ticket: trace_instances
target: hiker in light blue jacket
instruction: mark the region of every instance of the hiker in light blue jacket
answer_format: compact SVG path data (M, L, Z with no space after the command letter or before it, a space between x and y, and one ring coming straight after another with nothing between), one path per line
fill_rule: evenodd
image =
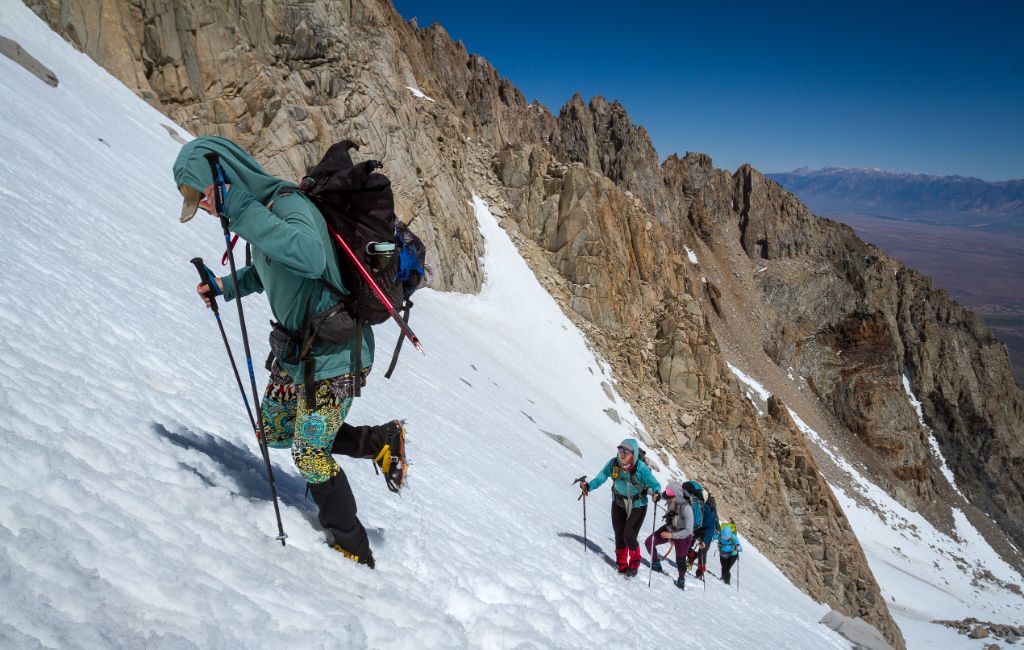
M728 585L731 579L730 573L733 566L737 561L742 548L734 522L728 521L721 525L718 541L719 545L719 552L721 563L721 578L724 583Z
M639 569L641 557L637 535L645 518L648 500L647 493L651 492L656 502L660 497L661 486L644 460L636 440L628 437L619 444L617 456L608 461L599 474L590 481L581 484L584 496L611 478L613 498L611 513L616 546L616 560L619 573L627 577L634 577Z

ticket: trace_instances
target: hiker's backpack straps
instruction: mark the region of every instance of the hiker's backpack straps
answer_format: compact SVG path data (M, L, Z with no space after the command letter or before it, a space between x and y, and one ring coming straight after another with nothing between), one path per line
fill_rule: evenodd
M629 484L637 491L631 496L627 497L626 495L616 494L613 487L613 495L617 496L632 503L633 500L644 497L646 493L646 486L639 480L638 473L639 464L645 461L639 460L634 463L633 471L629 473ZM611 478L614 480L619 478L623 471L619 464L617 456L612 462Z
M689 499L691 509L693 513L693 525L694 531L703 526L703 505L697 497L691 493Z
M398 357L406 337L400 335L396 343L392 358L385 376L389 380L397 364ZM402 314L403 320L407 323L409 322L410 314L413 304L411 300L407 298L404 305L404 313Z

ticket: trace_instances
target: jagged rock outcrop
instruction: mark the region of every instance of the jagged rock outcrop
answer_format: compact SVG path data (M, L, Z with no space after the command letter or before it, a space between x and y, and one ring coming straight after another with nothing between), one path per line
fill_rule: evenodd
M59 84L59 80L53 72L24 50L17 42L5 37L0 37L0 55L6 56L45 83L56 88Z
M560 111L557 134L551 144L557 158L572 162L582 162L588 168L599 172L619 186L642 200L648 211L664 220L668 218L660 181L661 174L656 152L645 128L634 125L622 105L617 102L608 103L603 97L594 97L587 106L577 92Z
M686 280L683 258L671 244L672 236L663 225L652 219L639 200L630 198L608 179L597 177L582 165L566 165L559 162L548 151L537 145L506 146L498 155L495 164L496 174L507 189L514 211L513 215L523 233L551 252L554 265L573 285L570 307L594 324L617 331L628 323L635 323L644 310L683 290ZM617 298L626 292L633 298L625 302Z

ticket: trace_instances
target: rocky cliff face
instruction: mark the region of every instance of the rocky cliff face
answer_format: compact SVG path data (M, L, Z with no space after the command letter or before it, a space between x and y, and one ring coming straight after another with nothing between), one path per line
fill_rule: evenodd
M951 496L901 384L907 374L959 483L1022 545L1022 398L1009 373L1005 351L979 322L917 275L856 239L848 228L815 217L794 197L747 166L732 174L714 168L708 156L693 153L659 162L649 138L617 103L573 97L556 117L524 96L480 57L470 54L437 26L421 30L378 0L211 3L204 0L135 0L128 2L29 0L29 4L57 30L157 107L196 134L223 134L245 144L278 175L297 178L332 142L349 136L363 144L362 155L384 160L395 187L400 213L428 243L439 288L473 292L479 287L481 242L467 202L472 191L487 198L541 279L613 365L623 391L659 443L675 453L681 465L713 487L721 504L795 583L836 609L871 622L897 647L904 646L856 539L824 479L814 450L789 418L784 403L859 455L898 499L938 519ZM775 394L765 414L755 411L724 362L744 359ZM807 390L797 390L785 375L790 371L807 379ZM701 267L687 260L686 246L699 252Z
M1024 440L1022 434L1023 395L1013 378L1005 346L997 341L976 316L930 285L930 281L854 237L848 227L815 217L789 193L748 166L736 172L742 244L746 254L768 268L757 281L773 334L762 339L765 351L780 367L794 367L845 428L871 448L895 484L895 495L906 504L927 510L938 501L949 502L948 486L937 470L925 433L900 387L905 373L959 485L984 512L990 513L1019 545L1024 538Z

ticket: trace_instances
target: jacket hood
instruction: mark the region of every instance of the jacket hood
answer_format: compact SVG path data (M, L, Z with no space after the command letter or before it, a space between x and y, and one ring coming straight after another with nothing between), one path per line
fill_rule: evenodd
M628 446L632 449L633 453L633 463L635 466L639 458L639 447L638 443L635 439L631 438L627 438L622 441L618 446Z
M228 178L227 183L233 186L240 185L260 203L265 204L282 188L295 185L268 174L256 160L235 143L228 139L216 136L205 136L194 139L183 146L174 162L173 171L176 186L187 185L200 192L213 183L213 177L209 163L204 156L209 153L219 154L221 164Z

